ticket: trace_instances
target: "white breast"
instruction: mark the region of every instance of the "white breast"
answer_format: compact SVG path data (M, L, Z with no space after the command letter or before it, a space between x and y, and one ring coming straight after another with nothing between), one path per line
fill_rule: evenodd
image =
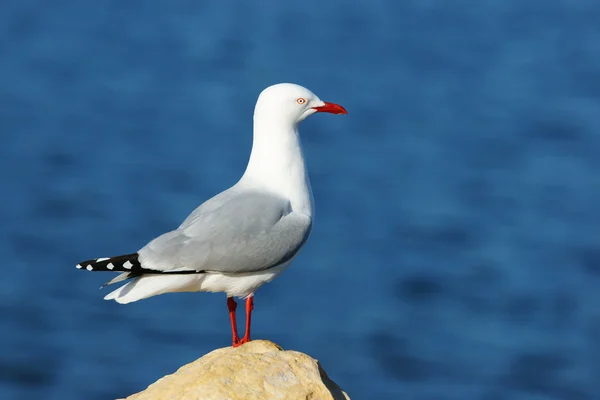
M244 298L255 292L260 286L273 280L290 265L292 259L278 266L264 271L250 273L230 275L226 275L218 273L213 273L203 274L202 278L198 280L195 290L189 290L192 291L221 292L226 292L228 296L232 296Z

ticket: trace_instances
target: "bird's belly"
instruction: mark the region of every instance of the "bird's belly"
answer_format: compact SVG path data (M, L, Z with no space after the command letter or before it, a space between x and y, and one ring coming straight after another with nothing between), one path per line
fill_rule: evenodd
M232 274L210 273L204 274L203 279L198 281L197 291L216 292L226 292L228 296L232 296L244 298L255 292L262 285L271 281L288 267L292 260L290 260L278 266L264 271L239 274Z

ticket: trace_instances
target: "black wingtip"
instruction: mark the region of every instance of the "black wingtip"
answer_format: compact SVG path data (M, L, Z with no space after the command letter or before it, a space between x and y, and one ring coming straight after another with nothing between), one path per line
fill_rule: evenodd
M106 258L100 258L83 261L76 266L77 269L92 271L103 271L126 272L134 272L142 269L139 259L138 252L130 254Z
M192 274L205 273L205 271L193 270L188 270L164 271L145 268L140 264L138 252L130 254L106 258L100 258L84 261L76 265L76 268L81 270L94 271L125 272L129 273L128 278L131 278L139 276L143 274Z

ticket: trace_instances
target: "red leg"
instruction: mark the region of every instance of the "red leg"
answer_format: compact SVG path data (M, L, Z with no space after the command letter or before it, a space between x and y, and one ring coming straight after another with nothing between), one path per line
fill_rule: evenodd
M243 338L239 341L239 345L246 343L250 341L251 313L254 308L253 295L250 295L246 300L246 323L245 334Z
M234 297L227 297L227 304L229 311L232 330L232 346L235 347L239 346L241 344L238 336L237 329L236 316L236 312L237 304L233 298Z

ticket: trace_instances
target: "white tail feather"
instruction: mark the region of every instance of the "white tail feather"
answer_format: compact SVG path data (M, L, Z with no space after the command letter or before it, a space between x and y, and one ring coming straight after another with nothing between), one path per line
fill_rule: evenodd
M205 274L183 275L158 275L146 274L134 279L113 291L104 297L105 300L114 300L119 303L124 304L130 303L150 297L170 292L191 292L200 290L200 286Z
M104 288L106 286L123 281L129 278L130 274L129 272L125 272L116 276L116 277L105 283L100 287L100 289Z

